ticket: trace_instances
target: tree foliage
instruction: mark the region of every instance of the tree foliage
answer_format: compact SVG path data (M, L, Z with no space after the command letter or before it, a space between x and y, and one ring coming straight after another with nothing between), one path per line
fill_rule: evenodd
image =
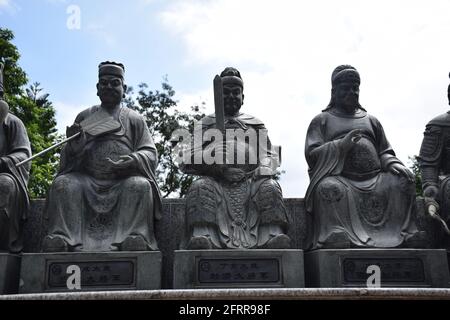
M146 120L148 127L155 142L159 157L159 164L156 172L158 183L162 191L163 197L181 196L185 195L194 178L194 176L183 174L173 158L172 151L174 146L171 140L172 134L175 130L183 128L187 129L192 132L195 121L199 120L206 115L202 112L203 106L192 106L188 112L180 111L175 100L175 91L168 83L167 78L164 78L160 90L150 90L147 84L143 83L139 85L139 91L135 97L131 86L127 93L126 104L131 108L143 115Z
M25 125L30 141L33 155L54 144L57 139L55 114L55 110L51 102L48 100L49 94L44 93L39 83L34 83L25 88L28 81L26 74L17 63L20 57L17 47L10 42L15 38L13 34L10 30L0 28L0 58L6 61L4 73L5 99L8 103L10 107L10 112L19 117ZM28 185L30 197L35 198L45 196L57 169L57 163L58 155L53 152L51 152L32 161L29 184Z

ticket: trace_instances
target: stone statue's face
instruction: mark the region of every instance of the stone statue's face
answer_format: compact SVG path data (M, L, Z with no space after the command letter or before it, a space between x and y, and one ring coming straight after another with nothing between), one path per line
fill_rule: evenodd
M226 115L235 115L240 109L243 103L244 96L242 87L238 85L229 84L225 84L223 88L224 107L224 111Z
M337 105L350 110L356 108L359 102L359 83L355 81L349 81L347 82L343 82L338 84L334 89L335 101Z
M115 105L121 102L123 96L126 89L126 87L123 83L123 80L119 77L114 76L110 75L102 75L99 79L97 86L97 94L102 102L107 105Z

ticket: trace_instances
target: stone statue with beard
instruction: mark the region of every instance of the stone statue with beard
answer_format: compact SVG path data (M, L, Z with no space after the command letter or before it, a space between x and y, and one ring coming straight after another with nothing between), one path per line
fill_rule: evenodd
M226 68L220 75L223 85L224 126L227 134L223 141L204 141L199 148L190 149L191 159L199 158L203 159L204 154L209 154L214 150L227 156L233 153L234 162L208 164L191 162L183 165L184 172L200 176L191 186L186 197L187 238L184 247L188 249L239 249L254 248L281 249L290 247L290 239L286 234L288 222L281 189L274 177L275 171L279 164L279 157L270 143L269 139L261 139L263 133L267 131L263 123L257 118L240 112L244 97L243 92L243 82L239 71L234 68ZM214 114L201 119L196 127L200 132L194 132L194 137L203 137L205 132L216 127L216 118ZM252 134L257 137L256 143L241 139L227 141L229 132L236 132L237 129L247 135ZM246 161L238 162L239 153L245 154ZM248 161L253 157L256 161Z
M61 154L60 170L50 189L47 200L46 215L49 221L49 231L43 242L43 251L49 252L98 251L135 251L158 250L154 234L154 221L160 218L161 210L160 192L155 180L155 172L158 158L157 151L144 118L121 103L126 87L124 83L124 65L112 62L104 62L99 65L99 80L96 88L102 104L84 110L76 117L74 125L67 128L67 138L81 131L81 135L67 144ZM111 118L117 125L117 130L96 136L84 131L81 124L93 118L101 119L105 117Z

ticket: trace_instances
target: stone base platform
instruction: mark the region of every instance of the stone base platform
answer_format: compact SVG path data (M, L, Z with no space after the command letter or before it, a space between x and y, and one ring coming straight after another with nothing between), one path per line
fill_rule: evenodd
M450 277L446 250L438 249L322 249L305 253L305 272L308 276L306 280L307 287L333 288L342 287L368 287L368 281L372 285L376 284L372 275L379 273L379 286L384 287L419 287L448 288L450 284ZM378 271L374 271L374 266L379 266Z
M413 300L450 300L450 289L416 288L337 288L333 289L327 288L302 288L298 289L288 288L273 288L271 289L205 289L183 290L154 290L132 291L88 292L53 293L37 294L0 295L0 300L159 300L178 300L186 302L190 300L294 300L404 300L410 301Z
M174 260L174 276L173 285L175 289L214 288L256 288L260 287L269 288L299 288L304 287L304 274L303 251L299 250L284 249L274 250L181 250L175 251Z
M162 256L160 252L131 252L55 253L22 254L22 268L21 266L19 293L28 293L67 292L74 291L99 291L122 290L152 290L161 288L161 270ZM80 276L79 287L73 287L76 283L77 271Z
M5 253L0 253L0 294L13 294L18 292L18 288L20 271L20 264L21 260L20 255L17 255Z

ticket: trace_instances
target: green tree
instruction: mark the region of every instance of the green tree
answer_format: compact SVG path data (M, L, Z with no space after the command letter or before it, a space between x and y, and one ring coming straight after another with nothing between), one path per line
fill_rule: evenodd
M5 99L8 103L10 107L10 112L19 117L23 122L26 128L31 144L33 154L37 153L50 146L57 141L55 111L52 103L48 100L49 94L43 94L39 83L34 83L25 88L28 81L26 74L17 63L20 57L17 47L10 42L15 38L13 34L10 30L0 28L0 58L6 61L4 73ZM57 162L58 154L52 153L48 153L42 157L33 160L30 175L29 185L28 183L30 197L35 198L45 196L49 186L57 170Z
M155 143L159 156L159 164L156 172L158 183L162 191L163 197L184 196L195 177L182 173L172 156L172 151L174 146L171 140L172 134L176 129L186 128L192 132L195 121L200 119L206 115L202 111L204 103L200 106L192 106L189 112L180 111L177 106L178 102L174 99L175 93L174 89L168 84L167 78L164 78L161 86L161 90L149 90L148 85L144 83L139 85L139 90L136 97L133 96L133 90L130 86L125 101L127 106L135 110L144 116Z

